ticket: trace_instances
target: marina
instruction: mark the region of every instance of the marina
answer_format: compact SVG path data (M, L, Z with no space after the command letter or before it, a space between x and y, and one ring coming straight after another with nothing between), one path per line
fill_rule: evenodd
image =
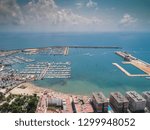
M74 46L49 46L45 48L31 48L18 50L17 53L12 53L12 55L4 56L0 57L1 61L1 65L0 70L3 73L7 65L8 66L15 71L16 75L20 75L23 82L31 81L33 83L42 87L48 87L58 91L70 93L81 94L89 95L91 92L99 90L104 91L104 93L108 95L111 90L115 87L122 92L127 89L120 90L120 84L124 85L124 80L122 84L122 80L117 81L118 86L112 83L108 83L105 77L108 77L106 72L104 71L109 70L113 76L120 78L119 73L115 71L111 64L115 55L114 55L114 50L108 49L107 50L101 46L78 46L72 45ZM133 74L126 71L129 77L150 77L146 74ZM111 88L108 92L103 86L107 86ZM113 77L111 75L108 79L112 82ZM128 60L124 62L128 65ZM102 62L106 63L105 65L101 64ZM106 76L102 76L104 72ZM4 89L5 85L2 83ZM140 84L136 87L139 88ZM148 89L144 88L143 91ZM101 60L97 60L98 57ZM148 82L148 78L146 81ZM8 87L8 85L5 86ZM11 79L10 82L11 84ZM29 79L30 76L30 80ZM13 80L12 83L13 84Z
M22 51L20 50L0 50L0 57L8 56L19 53Z
M13 89L19 85L25 82L29 82L35 80L35 79L34 75L30 75L24 74L23 75L18 73L13 69L9 67L6 67L1 71L0 76L0 90L4 89L2 90L4 90L3 93L6 94Z
M63 62L65 63L61 62L42 62L40 63L34 64L30 64L26 66L24 70L19 73L22 74L33 74L35 75L37 80L40 80L44 78L70 78L71 76L71 65L70 67L71 63L69 62Z
M69 51L69 48L67 47L46 47L48 48L44 48L38 49L39 48L20 50L15 50L5 51L1 51L0 60L0 88L9 88L3 93L6 93L20 84L26 82L38 80L43 80L44 78L63 79L71 78L71 62L65 61L67 62L40 62L33 60L32 56L25 56L28 55L52 55L52 56L59 55L68 55ZM20 64L21 68L15 68L15 66L19 66ZM29 63L33 62L32 63L32 64Z
M18 64L29 62L33 62L35 60L25 58L20 56L8 56L6 57L0 57L0 63L4 65L11 65L19 63Z

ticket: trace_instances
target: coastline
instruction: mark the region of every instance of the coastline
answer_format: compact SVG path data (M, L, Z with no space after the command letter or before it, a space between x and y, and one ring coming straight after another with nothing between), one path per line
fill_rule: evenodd
M24 83L23 83L19 85L13 89L8 93L13 94L22 95L20 94L25 95L29 95L38 94L36 95L41 96L46 90L46 92L56 96L62 95L61 96L63 95L64 96L87 96L85 95L78 95L69 93L65 93L53 90L54 89L47 88L43 88L34 84L35 83L28 82Z

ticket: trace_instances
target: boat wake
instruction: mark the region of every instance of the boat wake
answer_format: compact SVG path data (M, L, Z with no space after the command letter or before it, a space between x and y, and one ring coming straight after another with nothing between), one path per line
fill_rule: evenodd
M90 53L86 53L82 55L89 56L93 56L95 55Z

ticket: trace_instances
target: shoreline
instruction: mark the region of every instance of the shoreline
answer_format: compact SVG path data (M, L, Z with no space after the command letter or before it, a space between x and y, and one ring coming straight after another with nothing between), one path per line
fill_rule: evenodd
M57 95L72 96L88 96L86 95L80 95L82 94L78 95L80 94L65 93L61 92L48 88L45 87L45 88L39 86L34 84L35 83L29 82L25 82L27 83L23 83L19 85L10 91L9 93L13 94L22 95L20 94L25 95L29 95L38 94L36 95L40 96L44 93L43 92L47 91L46 92Z

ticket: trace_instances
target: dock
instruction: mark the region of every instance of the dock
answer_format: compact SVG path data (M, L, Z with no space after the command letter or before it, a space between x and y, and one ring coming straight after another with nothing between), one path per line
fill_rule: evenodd
M0 59L0 63L2 63L4 65L10 65L19 63L20 64L29 62L33 62L35 60L24 58L25 57L15 56L6 56L8 57L4 56L6 57L1 57Z
M43 69L39 77L39 80L43 79L49 69L49 66L48 66L44 69Z
M111 63L124 73L128 76L131 77L143 77L150 76L150 75L146 74L131 74L118 64L116 63Z
M119 65L117 63L113 63L113 65L114 65L118 68L124 73L128 76L133 77L137 77L135 76L139 77L143 77L150 76L150 64L137 58L126 52L125 52L118 51L114 53L116 54L124 59L124 62L121 63L126 64L130 64L137 68L145 73L146 74L131 74Z
M65 47L64 52L65 57L67 54L68 56L69 51L69 47Z
M59 78L64 79L71 78L71 65L70 67L71 63L69 62L40 62L36 64L30 64L25 67L20 73L20 74L35 75L36 79L39 80L46 78Z

